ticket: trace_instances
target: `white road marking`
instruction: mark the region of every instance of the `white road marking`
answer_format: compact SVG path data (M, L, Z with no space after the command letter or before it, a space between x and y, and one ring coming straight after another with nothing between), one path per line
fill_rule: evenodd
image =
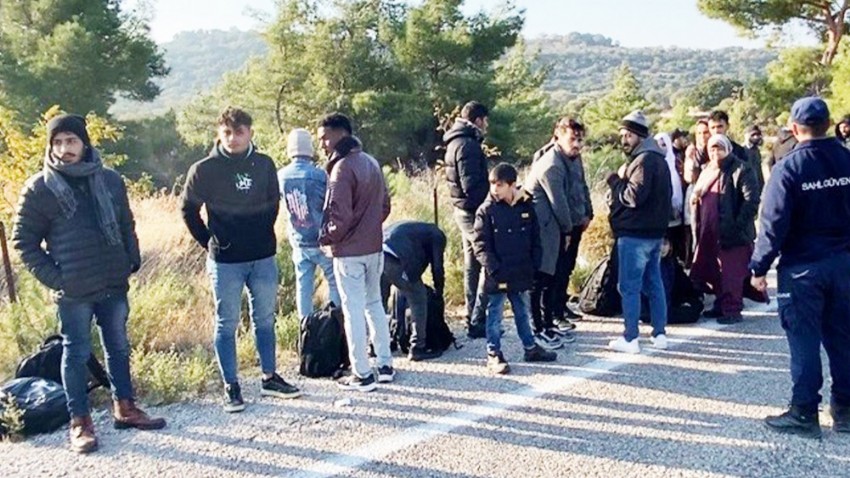
M641 362L643 357L657 353L656 349L645 347L640 355L633 355L610 352L606 357L561 374L552 377L538 384L520 388L511 392L501 394L498 399L481 402L462 411L441 417L435 417L428 423L406 429L347 453L336 454L316 463L308 468L289 475L294 478L324 478L356 471L364 465L380 460L392 454L450 433L455 430L471 426L484 419L496 416L510 409L523 406L545 395L563 391L598 376L606 374L622 366ZM670 342L672 350L695 339L709 336L726 327L712 321L699 326L676 329L677 335L688 337Z

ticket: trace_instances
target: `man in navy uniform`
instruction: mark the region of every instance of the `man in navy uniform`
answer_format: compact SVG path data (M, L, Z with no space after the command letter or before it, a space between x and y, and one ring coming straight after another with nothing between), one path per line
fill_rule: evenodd
M820 348L822 343L828 355L832 379L831 412L835 432L850 433L850 279L850 152L834 138L825 136L830 124L830 116L826 103L818 97L806 97L795 102L791 111L792 131L799 144L774 168L764 191L758 238L750 266L753 276L752 283L759 291L767 288L765 276L775 258L779 255L777 296L781 321L789 343L793 388L790 408L782 415L766 417L766 425L776 431L816 438L821 436L818 409L823 381Z

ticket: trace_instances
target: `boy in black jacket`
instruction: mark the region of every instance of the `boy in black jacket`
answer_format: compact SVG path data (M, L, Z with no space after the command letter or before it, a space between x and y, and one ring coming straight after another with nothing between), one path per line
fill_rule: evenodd
M552 362L558 357L554 352L545 351L535 343L529 320L530 310L529 291L532 287L535 273L540 262L541 252L539 230L532 200L516 188L517 170L511 166L502 162L489 173L490 194L477 211L474 226L473 246L476 257L485 269L484 289L488 296L488 306L486 326L488 356L487 367L495 373L504 374L509 372L509 367L500 349L501 325L505 298L509 299L513 310L517 331L525 349L524 358L530 362Z

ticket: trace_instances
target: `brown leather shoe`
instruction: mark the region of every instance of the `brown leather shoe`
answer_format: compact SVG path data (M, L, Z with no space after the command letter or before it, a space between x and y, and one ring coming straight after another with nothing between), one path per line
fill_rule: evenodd
M119 429L135 428L142 430L155 430L164 428L167 422L162 418L151 418L143 411L136 406L133 400L118 400L113 402L113 408L114 428Z
M83 454L89 453L98 449L98 442L96 437L92 420L90 415L82 417L72 417L70 427L70 447L72 451Z

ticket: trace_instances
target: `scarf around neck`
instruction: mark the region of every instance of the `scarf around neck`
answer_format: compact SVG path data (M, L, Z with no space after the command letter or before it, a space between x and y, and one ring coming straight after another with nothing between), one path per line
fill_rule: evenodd
M62 213L65 218L70 219L75 215L78 204L73 191L65 177L86 178L92 195L95 199L96 213L100 228L104 235L108 244L113 246L122 244L121 235L111 194L106 186L102 161L99 153L89 146L84 159L74 164L67 164L52 156L48 147L45 156L43 170L46 185L57 199Z

